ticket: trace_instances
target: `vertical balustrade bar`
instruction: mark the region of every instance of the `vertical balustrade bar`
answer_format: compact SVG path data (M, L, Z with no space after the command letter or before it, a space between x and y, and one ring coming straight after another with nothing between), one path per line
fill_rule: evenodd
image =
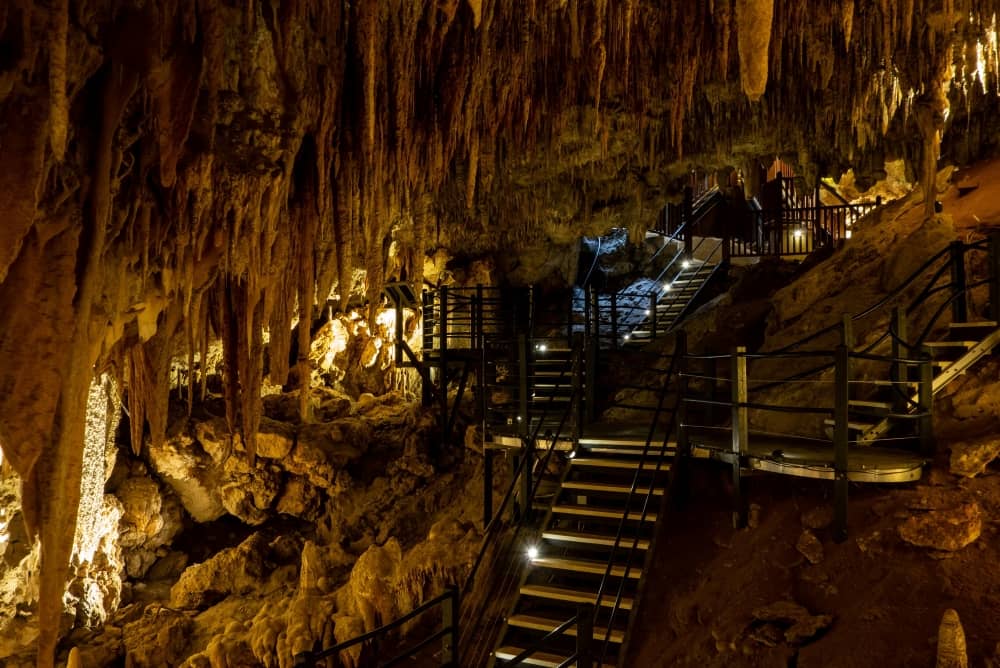
M691 187L687 186L684 191L682 219L681 223L684 227L684 233L683 237L685 257L690 259L693 253L693 236L694 232L693 209L693 195Z
M571 287L569 293L567 304L566 339L568 348L572 348L573 342L574 309L574 288Z
M529 436L530 431L528 406L530 386L528 375L529 371L528 359L529 351L529 345L527 337L521 333L518 338L519 378L519 401L518 432L521 438L524 456L522 486L523 513L522 517L524 521L528 521L531 514L531 503L532 473L534 462L534 441Z
M746 347L738 346L732 356L732 437L730 458L732 467L734 501L733 526L738 529L746 527L747 507L741 476L741 464L743 456L748 452L748 411L747 406L748 394Z
M850 347L842 343L835 351L834 439L834 536L836 541L841 542L847 539L848 477L848 428Z
M891 379L894 383L892 387L892 399L893 411L897 413L905 412L907 408L907 398L909 391L909 386L904 383L910 379L909 366L905 362L893 361L891 369ZM894 333L892 344L892 357L896 360L909 358L910 354L908 343L908 321L903 307L898 306L893 308L892 317L892 329Z
M617 298L617 293L613 292L611 295L611 318L612 340L612 348L617 349L619 345L619 340L618 336L619 332L618 323Z
M485 336L484 327L485 312L484 295L484 287L480 282L476 287L476 296L474 305L473 330L472 336L473 340L472 347L475 349L482 350Z
M658 320L657 310L659 289L657 286L649 295L649 321L651 336L652 339L657 338Z
M449 596L442 601L442 628L451 630L442 638L441 665L445 668L458 668L458 659L460 606L459 591L457 587L451 587L448 591Z
M953 294L957 296L952 302L952 322L968 322L967 282L966 277L964 244L960 241L955 241L950 244L951 273Z
M577 668L594 668L594 615L594 604L581 604L578 609L577 619L576 640Z
M934 454L935 444L933 426L933 367L931 354L929 349L921 346L920 353L920 378L918 392L919 411L921 415L918 421L920 433L920 448L923 455L929 456Z
M688 475L690 466L690 435L688 429L688 414L689 408L687 403L689 388L688 374L690 361L687 357L687 335L685 330L681 329L676 332L674 355L676 360L678 396L677 413L675 420L677 433L677 459L676 466L670 471L673 478L670 487L674 500L682 504L686 503L689 497L690 488Z

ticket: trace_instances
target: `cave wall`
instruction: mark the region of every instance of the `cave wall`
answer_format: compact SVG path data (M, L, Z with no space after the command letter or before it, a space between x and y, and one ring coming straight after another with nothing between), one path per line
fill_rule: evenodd
M228 425L241 433L252 458L259 423L265 329L269 334L271 383L285 382L292 320L312 321L314 304L334 293L344 305L354 293L374 302L386 278L420 279L427 248L509 254L570 244L579 233L618 224L637 228L652 220L674 177L691 161L723 163L779 150L798 152L820 165L879 164L882 156L905 154L925 172L952 103L988 145L997 87L996 0L718 0L700 3L590 0L406 0L357 3L311 0L229 2L12 0L0 6L0 182L0 442L5 462L21 476L23 512L30 534L42 538L40 616L56 620L76 521L87 393L94 371L110 371L127 390L133 445L163 438L170 358L204 359L211 339L224 342ZM38 661L49 663L58 630L43 627ZM386 257L396 230L401 241L393 264ZM299 328L299 350L308 350L308 328ZM299 377L309 377L303 354Z

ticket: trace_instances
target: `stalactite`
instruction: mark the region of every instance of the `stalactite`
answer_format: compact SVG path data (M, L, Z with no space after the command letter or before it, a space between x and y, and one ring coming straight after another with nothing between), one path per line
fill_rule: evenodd
M774 0L736 0L736 22L738 30L738 48L740 55L742 89L751 101L758 101L765 92L768 78L768 69L769 49L773 16Z
M69 21L69 0L57 0L51 14L52 20L49 51L49 91L51 100L50 125L50 143L55 159L62 162L65 153L67 140L69 107L66 91L68 25Z

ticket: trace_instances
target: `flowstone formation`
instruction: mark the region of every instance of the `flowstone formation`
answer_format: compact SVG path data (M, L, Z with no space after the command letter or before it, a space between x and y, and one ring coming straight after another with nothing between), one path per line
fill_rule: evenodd
M310 322L329 300L338 311L358 303L373 307L390 277L420 282L425 250L442 246L454 255L472 237L478 254L561 253L577 231L636 216L652 219L688 155L713 166L746 163L763 154L787 150L828 171L854 161L868 174L899 155L927 176L936 143L974 158L981 145L963 140L993 136L997 90L996 3L988 0L817 1L721 0L700 3L585 0L513 3L475 0L246 2L238 3L108 0L90 2L11 0L0 7L0 281L0 449L21 482L20 505L27 541L40 539L38 665L52 665L88 459L84 454L87 397L95 374L110 373L127 399L133 448L166 441L171 368L186 358L189 412L214 341L222 343L224 419L254 463L263 413L262 386L309 378L310 328L291 325ZM300 419L309 420L308 392L298 393ZM907 137L911 116L925 129L920 140ZM924 117L914 111L914 99L928 102Z

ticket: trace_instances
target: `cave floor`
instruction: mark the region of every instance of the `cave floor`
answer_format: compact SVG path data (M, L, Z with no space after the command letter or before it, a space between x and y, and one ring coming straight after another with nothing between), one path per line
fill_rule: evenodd
M975 502L982 508L984 517L996 517L1000 506L1000 471L995 467L979 478L959 479L935 469L919 483L902 486L852 485L848 541L836 544L829 526L812 531L822 544L819 563L812 564L795 548L807 523L828 508L833 495L831 483L763 475L750 479L751 529L733 530L726 469L703 461L693 466L691 504L670 514L659 539L625 665L647 668L666 666L747 666L803 668L825 666L934 666L939 623L946 608L957 610L965 630L970 666L994 665L1000 646L996 620L1000 618L1000 545L997 521L985 521L979 539L957 552L938 552L904 543L897 529L906 518L924 511ZM815 615L833 615L832 625L808 639L788 642L779 627L754 618L753 611L781 601L794 601Z

